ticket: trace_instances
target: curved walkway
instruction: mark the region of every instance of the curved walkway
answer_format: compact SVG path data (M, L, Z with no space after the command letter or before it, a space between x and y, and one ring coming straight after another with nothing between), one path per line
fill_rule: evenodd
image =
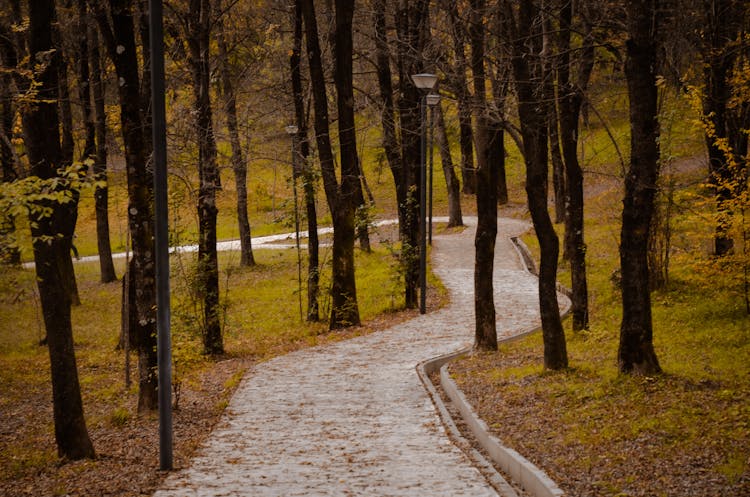
M452 294L450 305L434 313L424 315L384 331L333 344L302 350L256 365L246 375L214 431L187 468L171 474L154 496L322 496L378 495L401 496L491 496L498 495L460 450L450 442L414 367L421 361L465 347L473 342L474 219L467 219L471 227L460 234L433 236L432 268ZM499 219L494 281L499 335L503 338L528 329L538 322L537 281L523 267L509 237L523 233L529 226L517 220Z

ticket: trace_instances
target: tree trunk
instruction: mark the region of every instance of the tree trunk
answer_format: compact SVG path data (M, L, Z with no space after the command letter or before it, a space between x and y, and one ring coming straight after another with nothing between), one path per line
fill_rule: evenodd
M189 28L188 41L193 82L195 121L196 134L198 138L199 158L198 165L199 179L198 210L199 228L198 269L203 299L203 345L205 354L216 355L224 352L220 315L217 234L216 230L218 210L216 204L216 192L219 188L216 145L213 129L210 96L210 43L211 13L209 0L191 0L188 24Z
M153 192L153 181L147 166L148 142L144 135L145 126L140 107L140 83L131 0L108 0L113 24L110 28L106 13L100 5L96 4L96 17L119 80L118 89L128 185L128 220L133 250L131 287L135 297L128 312L135 315L134 326L130 331L137 345L139 360L139 390L138 411L155 410L158 406L157 386L156 321L154 221L152 206Z
M401 243L402 247L401 257L405 283L405 307L412 308L417 307L420 269L420 245L419 241L421 185L418 181L421 167L421 143L420 96L419 91L410 79L411 75L423 72L424 64L421 55L425 42L425 38L420 31L427 17L428 2L421 0L416 2L399 4L396 13L396 30L398 42L398 51L397 55L399 90L398 110L401 133L401 187L406 197L403 206L404 211Z
M62 34L59 25L56 21L52 26L52 36L59 52L57 68L58 74L58 87L59 97L58 101L61 130L61 160L59 167L67 168L73 164L74 154L73 122L70 93L68 82L68 69L66 55L62 47ZM64 263L61 269L67 282L68 291L70 292L72 305L77 306L81 304L72 258L60 262ZM77 218L77 208L74 217L73 231ZM71 239L71 247L73 248Z
M0 74L0 159L1 173L0 182L12 182L18 178L18 173L16 169L16 157L12 147L13 127L15 116L15 106L13 102L13 94L11 89L12 78L9 72L5 71ZM20 252L15 235L16 230L14 216L3 212L0 216L0 264L5 264L17 266L21 264ZM16 52L9 35L4 32L0 36L0 62L4 69L15 69L17 64Z
M91 93L95 114L95 133L96 149L93 169L95 180L98 182L94 190L96 218L97 244L100 265L101 283L107 283L117 280L112 255L110 240L108 201L107 154L106 131L105 95L101 64L98 33L96 26L89 26L90 49L89 58L91 65Z
M472 195L476 193L476 181L474 161L474 139L472 127L472 104L466 76L468 66L465 54L465 47L467 43L466 33L459 15L459 4L451 0L443 0L441 3L446 11L455 55L455 64L453 72L447 83L455 92L457 100L459 128L459 146L461 154L461 169L463 193Z
M341 186L337 182L329 135L327 97L313 0L302 0L301 5L306 33L308 60L313 91L316 135L324 187L334 226L332 265L332 304L329 328L334 329L360 324L356 294L354 256L354 202L355 182L359 181L356 169L356 147L353 106L351 25L353 12L352 3L336 0L336 62L335 75L339 116L339 135L341 155Z
M299 150L301 165L299 173L302 180L305 201L308 230L307 318L308 322L319 322L319 242L317 230L317 214L315 200L314 176L309 160L310 151L307 121L304 108L304 101L301 69L300 65L302 44L302 13L300 1L296 0L294 16L294 35L293 48L290 57L290 65L296 124L298 128L297 140L299 144Z
M556 370L567 368L568 362L565 337L560 316L556 287L557 264L559 252L559 242L547 209L548 183L547 115L544 103L544 84L542 74L542 65L538 54L542 53L542 34L538 28L539 8L530 0L521 1L517 25L513 20L512 8L504 1L506 21L512 42L512 63L518 103L518 113L520 121L526 167L526 189L530 213L540 248L539 295L544 347L544 365L546 369Z
M490 125L486 100L484 29L483 23L485 4L485 0L470 0L471 17L469 36L471 44L471 67L474 78L474 112L477 125L474 135L476 139L477 160L476 177L476 194L478 222L475 238L474 302L475 306L475 347L484 350L497 350L496 317L493 284L494 254L497 231L497 164L493 159L493 150L497 145L493 142L499 136Z
M733 112L730 103L732 96L732 85L730 81L739 50L734 43L740 34L742 17L735 0L715 0L704 2L706 28L701 39L706 43L703 47L705 94L703 102L703 118L710 123L711 131L705 135L709 161L709 183L714 187L717 209L717 222L714 235L714 253L718 256L729 255L735 244L730 232L732 212L731 204L733 184L737 181L736 172L731 170L727 155L733 153L723 150L720 141L727 140L727 145L732 146L735 135L747 135L738 131L742 127L732 130ZM740 150L733 150L734 154L741 157Z
M565 218L565 185L564 166L560 148L557 100L555 89L556 74L558 70L558 60L561 56L560 50L555 54L551 53L553 48L552 39L553 26L551 17L552 13L544 13L544 50L547 55L544 60L545 84L545 89L547 104L547 128L549 140L549 151L552 164L555 223L563 223ZM572 2L565 2L566 6L572 6ZM567 253L564 251L563 259L567 257Z
M570 263L572 283L572 329L576 331L588 328L588 296L586 270L586 246L584 236L584 214L583 173L577 156L578 142L579 119L584 96L594 65L594 46L590 36L592 28L587 25L584 29L585 34L579 60L576 84L571 81L571 61L570 56L572 12L571 3L564 3L560 11L560 33L558 39L558 49L560 60L558 66L559 104L562 153L565 165L565 202L567 206L565 220L565 252Z
M448 227L463 226L461 205L460 200L460 187L458 179L455 173L454 167L450 150L450 145L448 141L442 107L439 103L436 107L437 144L441 155L441 162L446 184L448 196Z
M70 459L93 458L95 454L85 423L74 349L71 320L71 295L66 285L65 263L70 260L71 243L75 222L76 200L66 203L49 201L43 206L52 209L50 214L32 213L30 217L38 285L47 336L51 370L55 434L59 456ZM34 175L42 179L54 179L63 163L59 132L58 99L58 69L60 53L55 52L46 68L36 76L38 101L27 109L23 118L26 149ZM29 3L29 46L31 57L30 70L42 62L44 54L53 49L51 30L55 16L53 0L40 0Z
M355 215L358 200L363 200L359 176L354 109L353 74L353 50L352 27L354 4L351 0L336 0L335 67L334 77L337 94L339 142L341 161L341 183L335 211L332 215L334 222L334 236L332 266L332 312L330 326L333 329L359 324L360 320L357 301L354 260Z
M236 201L237 215L240 243L240 265L246 267L255 265L252 247L251 229L248 216L247 167L240 140L237 114L236 95L227 49L227 45L222 24L220 23L218 36L219 58L220 56L219 67L221 72L222 88L223 97L232 154L231 163L234 174L236 187Z
M622 277L622 302L623 308L618 355L619 370L624 373L654 374L662 371L653 347L648 260L647 261L649 228L654 207L659 155L659 139L656 77L655 72L657 65L656 50L658 0L638 0L628 4L628 24L627 57L625 67L630 105L629 112L631 131L631 159L625 182L625 194L623 205L620 253Z

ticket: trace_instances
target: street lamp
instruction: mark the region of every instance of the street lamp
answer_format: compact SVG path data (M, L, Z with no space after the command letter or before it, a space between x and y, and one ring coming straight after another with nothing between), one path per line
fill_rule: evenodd
M420 275L420 314L426 314L426 227L425 223L426 211L426 132L425 128L426 112L426 95L423 95L420 101L421 158L420 163ZM437 76L429 73L412 74L411 78L417 88L429 92L435 85L437 81Z
M429 200L428 204L429 214L428 242L431 247L432 241L433 209L433 182L434 170L433 166L434 144L434 135L435 109L441 98L439 94L431 93L425 97L427 105L430 108L429 121Z
M292 181L294 205L294 213L295 235L298 264L298 291L299 309L301 320L304 320L302 304L302 288L301 265L300 233L299 226L298 203L296 187L297 168L296 151L296 140L299 129L297 125L289 125L285 127L286 133L291 137L292 169Z

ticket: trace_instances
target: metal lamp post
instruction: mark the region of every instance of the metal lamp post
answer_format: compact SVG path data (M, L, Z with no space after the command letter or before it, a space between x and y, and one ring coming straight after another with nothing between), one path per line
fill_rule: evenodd
M300 231L299 226L298 203L296 184L297 171L296 148L296 140L299 129L297 125L289 125L284 128L291 139L292 179L294 211L295 237L297 254L298 272L298 289L299 309L301 320L304 320L302 301L302 288L301 265Z
M155 237L156 297L157 311L157 354L158 378L159 442L160 470L173 470L173 432L171 394L172 390L171 347L171 323L168 238L168 215L167 192L165 90L163 26L163 15L162 2L158 0L149 1L152 90L152 124L154 181Z
M421 154L420 165L420 272L419 276L420 280L420 314L426 314L426 230L426 163L426 95L435 85L437 81L437 76L429 73L412 74L411 78L416 87L421 90L426 90L420 101Z
M429 119L429 139L428 143L429 153L429 195L428 208L429 212L428 233L428 243L431 247L432 241L433 211L433 182L434 170L433 166L434 144L434 125L435 119L434 115L436 107L440 101L440 95L433 93L431 93L425 96L426 103L430 110Z

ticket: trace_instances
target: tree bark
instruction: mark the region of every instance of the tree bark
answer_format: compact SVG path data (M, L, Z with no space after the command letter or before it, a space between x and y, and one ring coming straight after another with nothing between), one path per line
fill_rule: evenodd
M44 202L44 207L52 209L50 214L34 212L30 217L38 285L47 336L51 370L55 435L59 456L70 459L93 458L95 454L85 423L75 356L71 320L71 295L66 284L66 274L63 268L69 259L77 205L75 201L65 203L52 201ZM29 48L31 56L30 70L37 64L42 64L42 72L36 75L38 101L26 110L23 121L26 149L32 169L32 174L42 179L54 179L64 162L60 143L58 107L58 71L60 53L55 51L45 68L43 64L44 55L54 48L51 35L55 14L54 2L50 0L29 1ZM60 195L69 194L59 187L54 190Z
M560 60L558 66L559 104L562 153L565 165L565 204L567 205L565 219L565 252L570 262L572 283L572 329L576 331L588 328L588 295L586 271L586 247L584 235L584 213L583 174L577 155L580 113L594 64L594 49L590 25L584 28L583 46L580 51L576 82L572 82L570 53L571 43L572 5L565 1L560 10L560 28L558 40L558 49Z
M735 114L737 107L730 104L732 96L732 85L730 81L739 51L734 43L740 35L742 15L740 2L733 0L714 0L704 2L705 29L701 39L705 41L703 47L705 95L703 101L703 111L704 119L709 122L713 133L706 133L705 139L709 157L709 182L713 187L715 193L717 209L717 222L714 234L714 253L718 256L728 255L734 247L734 241L730 232L732 212L733 186L738 180L737 173L730 168L727 155L718 142L725 139L737 158L741 161L743 156L741 148L747 149L747 134L740 131L743 126ZM744 135L745 147L735 147L737 138Z
M302 33L303 23L300 0L296 0L294 16L294 35L293 48L290 57L290 65L296 124L298 128L297 142L299 143L299 151L301 166L298 171L293 171L302 178L308 228L308 252L307 299L307 322L316 322L320 320L319 309L319 242L317 230L317 213L315 201L314 175L309 162L310 148L309 144L307 119L305 114L301 65Z
M526 189L529 207L536 235L540 245L539 295L544 347L544 365L546 369L556 370L568 367L566 343L557 300L556 279L559 244L547 207L548 181L547 115L543 101L544 91L541 62L538 57L541 52L542 34L539 29L539 7L531 0L521 0L518 15L518 22L514 21L512 7L504 1L507 32L511 34L512 46L512 63L518 103L518 108L526 167Z
M463 226L460 198L461 193L458 179L455 173L454 166L450 150L450 145L448 141L442 107L439 103L436 108L437 143L441 157L441 162L446 184L448 195L448 227Z
M191 69L193 81L195 124L199 153L198 167L199 177L198 212L199 228L198 269L203 299L203 346L205 354L216 355L224 352L220 315L218 262L216 229L218 210L216 204L216 192L219 188L219 174L217 164L217 152L212 121L212 111L210 99L210 33L212 20L209 0L190 0L187 41L189 48Z
M331 212L334 220L334 236L332 266L332 306L331 329L358 324L360 321L357 303L354 262L355 212L359 201L363 200L358 163L354 109L353 76L353 50L352 27L354 4L353 0L336 0L335 67L334 77L337 94L339 141L341 163L341 183L335 211Z
M425 40L422 31L427 18L428 1L421 0L411 3L401 3L397 6L396 17L398 83L398 110L401 134L401 168L400 185L406 196L403 206L403 227L401 228L402 262L405 284L405 307L414 309L418 303L420 247L419 239L421 186L419 182L421 163L421 146L420 93L411 80L410 75L424 72L424 62L421 55L424 48Z
M451 0L443 0L442 4L448 16L449 26L455 54L455 64L453 73L447 83L455 92L457 101L459 128L459 147L461 154L462 193L471 195L475 194L477 185L476 181L474 159L474 138L472 126L472 103L466 75L468 64L466 60L465 49L467 42L467 36L459 12L459 4Z
M302 0L301 4L306 34L308 58L314 102L316 137L324 187L333 222L334 232L332 263L332 304L329 328L334 329L360 324L356 293L354 258L354 240L355 236L354 221L354 193L358 179L353 104L352 69L352 27L353 3L340 0L336 1L336 26L335 41L336 61L335 74L339 120L339 142L341 153L341 185L337 182L329 135L327 98L313 0Z
M11 87L13 79L8 71L4 71L0 76L0 159L1 173L0 182L12 182L18 178L18 174L15 154L12 148L13 126L16 112ZM20 267L21 261L20 252L15 235L16 229L14 217L9 214L5 213L0 215L0 264L6 264ZM0 62L3 68L11 70L17 68L17 51L13 45L9 27L3 26L0 35Z
M59 167L68 167L73 164L74 154L73 119L72 115L71 100L68 82L68 67L65 52L62 47L62 33L58 22L53 22L52 27L52 37L59 55L56 66L58 73L58 91L59 95L58 102L61 131L61 160ZM81 304L72 258L64 261L61 269L64 273L71 299L72 305L77 306ZM73 229L75 229L75 223L77 219L77 208L74 212ZM77 191L74 195L78 195Z
M108 0L112 21L111 28L106 13L100 4L88 4L96 9L96 17L110 57L113 61L119 82L118 89L128 185L128 220L132 243L133 257L129 271L132 293L136 296L128 312L132 317L130 331L138 350L139 362L139 390L138 411L155 410L158 406L157 386L156 321L154 219L151 201L153 197L153 181L147 166L148 149L144 132L146 128L141 110L140 80L132 10L132 0Z
M100 278L102 283L117 281L112 255L110 238L108 199L107 156L106 129L105 98L104 85L102 75L101 58L99 48L99 39L96 27L92 25L87 28L90 40L89 49L89 60L91 64L91 95L95 119L94 125L96 148L93 167L94 177L97 182L94 193L96 217L97 244L100 267Z
M497 163L492 160L494 143L498 136L490 126L486 98L486 87L484 61L485 55L484 24L485 0L470 0L471 20L469 26L469 36L471 44L471 67L474 79L474 114L477 125L475 131L477 157L476 180L476 194L478 222L475 238L474 302L475 310L475 347L484 350L497 350L496 317L493 284L494 254L497 231Z
M627 21L629 38L626 43L627 55L625 67L630 105L629 112L631 131L631 158L625 181L625 194L623 205L620 251L622 278L622 298L623 312L618 353L619 370L623 373L656 374L661 370L652 342L652 325L648 260L648 246L649 228L654 208L654 198L657 186L659 151L659 130L656 81L658 0L637 0L628 4Z
M227 44L222 24L220 22L218 36L219 58L220 56L219 67L221 74L223 97L231 148L231 163L234 174L236 187L236 201L237 215L240 243L240 265L247 267L256 265L252 248L252 240L248 212L247 175L247 166L240 140L238 125L235 84L232 79L232 73L227 50Z

